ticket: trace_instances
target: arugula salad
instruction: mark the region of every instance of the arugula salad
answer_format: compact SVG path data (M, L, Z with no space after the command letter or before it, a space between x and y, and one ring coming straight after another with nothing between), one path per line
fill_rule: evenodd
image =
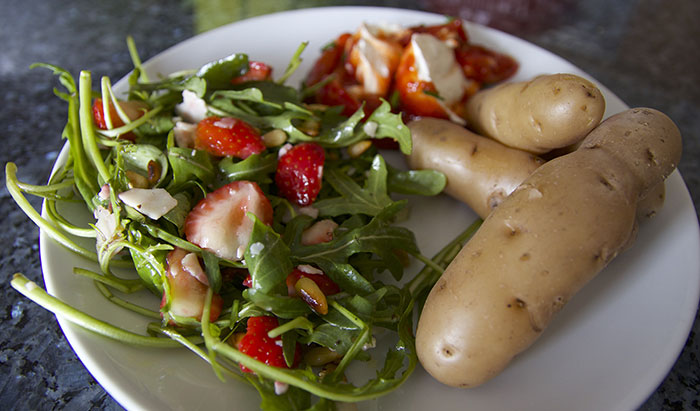
M410 212L410 197L439 195L446 182L443 174L433 171L404 170L389 164L373 142L378 139L393 139L403 154L411 151L411 133L386 100L369 114L361 107L349 116L339 107L306 103L314 88L294 88L284 83L301 63L302 44L279 79L273 79L271 67L238 53L195 69L152 80L145 74L132 40L128 42L135 69L128 78L128 96L117 96L108 78L102 77L97 88L90 72L82 71L76 79L62 68L48 64L34 65L54 72L62 87L53 92L67 103L67 122L62 134L68 145L67 161L60 165L44 187L18 182L14 163L6 164L6 186L17 204L46 234L73 252L96 263L94 271L76 267L73 273L91 280L108 301L153 320L140 335L99 320L56 299L18 272L11 282L16 290L59 316L106 337L140 346L189 349L209 364L220 379L246 381L260 393L262 409L335 409L336 402L357 402L386 394L406 380L417 365L413 333L415 312L442 271L478 225L478 221L431 258L421 255L412 232L400 224ZM82 202L96 219L88 226L77 224L61 213L61 203ZM374 377L364 381L349 381L345 373L353 363L370 361L379 364ZM122 293L151 292L161 309L138 306L116 295L114 289ZM414 278L404 278L405 269L413 258L425 266ZM43 197L45 210L42 216L28 203L25 194ZM128 278L114 273L118 267L132 267L138 275ZM95 240L95 248L84 247L79 239ZM389 342L387 350L380 350L376 339Z

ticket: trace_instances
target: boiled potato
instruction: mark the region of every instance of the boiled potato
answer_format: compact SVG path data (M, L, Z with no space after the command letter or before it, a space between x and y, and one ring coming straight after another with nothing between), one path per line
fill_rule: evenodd
M447 178L446 193L467 204L482 218L486 216L499 204L526 178L543 163L541 159L530 153L507 147L495 141L478 135L450 121L436 118L424 118L408 123L413 142L413 151L406 159L411 169L433 169L444 173Z
M675 168L681 156L681 137L678 129L668 117L654 109L638 108L615 115L600 124L575 152L552 160L541 166L486 218L481 227L450 264L429 294L418 324L416 339L418 357L426 370L442 383L458 387L475 387L499 374L517 354L529 347L542 333L552 318L573 295L633 241L636 226L638 202L656 188Z
M574 144L583 139L601 120L605 111L605 100L599 89L587 79L571 74L541 75L528 82L506 83L480 91L470 98L466 104L466 115L468 126L480 134L494 139L506 145L539 154Z

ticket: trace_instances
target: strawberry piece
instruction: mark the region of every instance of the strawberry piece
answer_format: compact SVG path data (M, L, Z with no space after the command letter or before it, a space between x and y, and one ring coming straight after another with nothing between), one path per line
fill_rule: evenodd
M279 159L275 176L275 182L281 195L290 201L301 206L308 206L314 202L321 188L323 170L323 166L325 159L325 151L321 146L315 143L302 143L293 147L283 154Z
M118 104L130 120L135 120L141 117L147 109L147 107L144 103L136 101L122 101ZM98 129L104 130L108 129L104 111L104 104L102 98L96 98L93 102L92 111L95 124ZM113 104L109 103L109 114L113 128L117 128L125 125ZM137 136L130 132L120 136L120 138L134 141Z
M256 61L249 61L248 66L248 71L242 75L234 78L231 81L232 84L239 84L251 81L265 81L271 79L272 68L264 63Z
M254 223L246 214L250 212L265 224L271 225L273 217L273 211L269 201L258 185L254 182L242 180L230 183L210 193L191 210L186 218L184 225L184 232L187 240L201 247L210 251L221 258L233 260L241 260L248 244Z
M289 296L296 296L297 294L295 287L296 282L301 278L304 277L308 278L315 282L319 288L326 296L336 294L340 292L340 288L333 280L320 270L309 266L301 265L297 267L287 276L286 281Z
M196 128L194 145L196 149L206 151L215 156L220 157L230 156L244 159L253 154L259 154L266 148L260 135L252 126L242 120L228 117L211 116L206 118L198 123Z
M206 281L206 274L196 258L192 258L193 254L181 248L175 248L166 256L166 280L169 287L169 295L164 291L161 303L161 310L167 306L167 313L179 317L194 318L201 321L208 285L201 281L202 276ZM220 315L224 301L218 294L214 294L210 308L210 321L215 321ZM172 318L169 322L173 324Z
M270 338L267 333L280 325L276 317L262 316L257 317L250 317L247 321L247 329L246 333L238 343L238 350L251 357L268 365L283 368L289 368L284 360L282 342L281 337ZM293 367L299 364L301 357L301 348L297 342L294 356ZM253 371L242 365L240 367L243 372L251 372Z

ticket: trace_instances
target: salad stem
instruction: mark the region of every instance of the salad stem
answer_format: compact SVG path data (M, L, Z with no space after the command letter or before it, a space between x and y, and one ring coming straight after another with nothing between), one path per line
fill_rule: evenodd
M92 102L91 75L89 71L84 70L80 72L79 85L79 99L80 103L79 118L83 145L85 146L88 155L98 172L103 183L110 181L111 176L105 164L99 149L97 146L93 121L91 113Z
M134 345L161 348L173 348L182 346L177 342L169 339L139 335L115 326L98 319L76 309L56 298L50 295L42 288L28 279L20 273L15 273L11 282L12 287L19 292L39 305L50 311L56 315L73 323L87 330L120 342Z
M86 249L78 245L66 236L42 217L31 205L21 192L17 184L16 172L18 167L13 163L9 161L6 165L6 186L9 192L17 204L30 219L43 231L52 238L70 250L90 260L97 261L97 254Z

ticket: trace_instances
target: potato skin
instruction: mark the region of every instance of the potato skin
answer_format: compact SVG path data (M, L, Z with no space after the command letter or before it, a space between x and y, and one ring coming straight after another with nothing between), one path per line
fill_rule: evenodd
M552 160L540 167L488 216L478 231L459 253L430 292L418 324L416 339L419 361L431 375L445 384L458 387L475 387L494 377L506 367L513 357L527 348L539 337L552 318L580 288L593 278L617 255L633 241L636 225L637 203L669 175L680 161L681 139L678 129L668 117L655 110L643 108L627 110L605 121L592 132L577 151Z
M470 206L483 219L514 190L526 178L543 163L541 159L530 153L508 147L495 141L476 134L450 121L436 118L424 118L408 123L412 135L413 147L412 153L406 158L411 169L433 169L444 173L447 178L446 193Z
M583 139L601 120L605 111L605 100L599 89L591 82L581 77L571 74L541 75L527 82L507 83L479 91L466 102L466 115L468 126L480 134L494 139L506 145L539 154L574 144Z

